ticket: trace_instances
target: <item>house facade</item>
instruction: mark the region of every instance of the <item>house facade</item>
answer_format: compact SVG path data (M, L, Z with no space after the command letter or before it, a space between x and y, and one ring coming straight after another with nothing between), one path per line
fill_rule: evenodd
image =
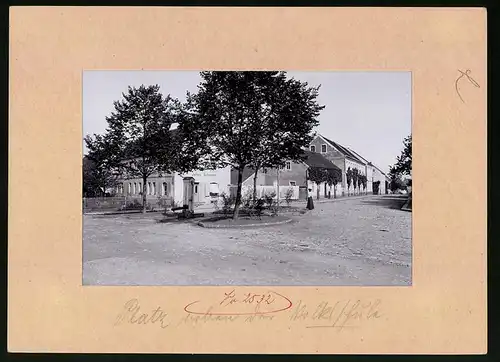
M125 196L128 200L132 201L136 199L141 202L143 192L146 193L147 202L151 204L157 204L160 199L164 199L168 203L174 203L181 206L183 202L183 177L193 177L195 182L194 189L194 200L195 205L209 203L215 199L223 192L228 192L231 183L230 172L230 167L213 170L195 171L184 174L173 173L160 175L156 174L151 175L147 180L146 185L143 185L143 180L138 178L125 178L120 179L116 188L115 192L117 196Z
M365 158L355 151L321 135L317 135L309 145L308 149L304 150L306 158L305 162L298 162L288 161L282 169L260 169L257 174L257 185L261 196L267 192L277 191L279 185L281 199L288 190L293 190L293 199L306 199L309 188L313 195L322 198L352 194L354 190L353 185L348 189L346 172L349 168L358 170L360 174L366 175L367 179L366 192L373 193L373 184L378 182L377 194L385 194L387 186L385 173ZM148 177L145 186L142 179L124 177L119 181L115 191L117 196L124 196L132 202L135 198L141 203L143 191L146 195L147 202L156 205L161 198L168 203L183 204L183 177L194 177L194 205L207 204L217 199L222 193L231 194L236 190L238 179L238 172L230 166L213 170L195 171L181 175L177 173L165 174L154 174ZM342 182L334 187L324 183L319 185L307 179L307 171L311 167L336 168L342 172ZM242 184L244 192L254 188L254 170L247 166L243 172Z
M365 175L367 179L366 192L373 193L373 183L379 181L381 182L378 190L379 195L385 193L386 183L385 185L386 176L381 170L357 152L332 140L321 135L317 135L309 145L309 151L319 153L322 155L342 170L342 181L341 190L343 195L354 192L353 184L348 189L346 173L348 169L357 169L360 174Z
M301 162L287 161L284 167L278 170L277 168L265 169L258 170L256 183L258 190L258 196L270 192L277 192L278 186L281 200L288 190L292 190L293 194L292 199L306 199L310 188L312 195L322 198L333 197L336 195L340 196L342 191L342 185L330 186L325 182L318 184L309 180L307 172L310 167L320 167L330 169L338 169L338 167L320 154L304 150L305 161ZM243 173L243 181L242 186L244 190L253 189L255 175L254 170L250 168L246 168ZM237 173L233 170L232 184L237 185Z

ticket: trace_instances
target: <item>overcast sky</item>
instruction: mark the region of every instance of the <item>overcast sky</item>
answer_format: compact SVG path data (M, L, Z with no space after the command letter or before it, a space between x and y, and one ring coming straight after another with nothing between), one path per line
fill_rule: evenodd
M318 102L326 107L319 116L320 124L317 129L320 134L354 150L367 159L371 161L385 172L402 150L403 139L411 133L411 72L314 72L288 72L288 75L307 82L312 86L321 85ZM158 84L164 94L168 94L183 101L187 90L195 92L200 79L198 72L188 71L84 71L83 76L83 135L103 133L107 125L105 118L113 112L113 101L122 99L122 92L126 91L129 85L134 86Z

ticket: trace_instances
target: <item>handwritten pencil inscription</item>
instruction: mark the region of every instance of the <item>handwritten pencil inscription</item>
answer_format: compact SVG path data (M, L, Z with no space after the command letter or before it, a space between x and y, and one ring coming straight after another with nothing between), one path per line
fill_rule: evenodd
M359 328L363 322L380 319L383 316L381 312L381 299L371 300L357 300L335 301L336 302L324 301L311 307L301 301L295 306L289 318L292 322L301 321L307 323L306 328L334 328L340 331L347 328Z
M461 94L459 89L459 85L460 81L466 77L470 84L471 83L475 88L480 88L480 86L470 75L472 70L468 69L464 72L458 69L459 74L461 75L456 79L455 84L455 88L458 95L462 102L465 103L465 102Z
M158 325L162 328L165 328L169 325L166 319L167 318L167 314L159 305L156 309L144 311L141 307L138 299L133 298L125 303L122 310L118 315L115 321L114 325L117 326L123 323L136 324L136 325L147 324L154 324Z

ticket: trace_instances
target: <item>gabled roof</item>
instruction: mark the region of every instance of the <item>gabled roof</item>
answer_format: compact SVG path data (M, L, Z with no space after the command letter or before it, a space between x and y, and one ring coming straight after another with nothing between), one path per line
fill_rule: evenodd
M360 155L360 154L349 148L346 148L350 151L363 161L363 162L367 164L371 164L372 163L365 158Z
M366 165L367 161L362 159L363 158L358 155L357 155L352 151L348 148L343 146L338 143L331 140L321 135L320 136L328 142L335 148L336 148L348 158Z
M304 163L310 167L320 167L330 169L336 169L341 170L337 166L330 161L321 154L319 153L312 152L308 150L304 150L304 154L305 158Z

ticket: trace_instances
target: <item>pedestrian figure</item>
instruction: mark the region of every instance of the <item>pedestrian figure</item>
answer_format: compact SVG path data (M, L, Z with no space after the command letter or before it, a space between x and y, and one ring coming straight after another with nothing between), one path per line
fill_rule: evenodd
M314 208L312 193L312 189L310 187L308 190L307 206L305 207L309 210L315 209Z

